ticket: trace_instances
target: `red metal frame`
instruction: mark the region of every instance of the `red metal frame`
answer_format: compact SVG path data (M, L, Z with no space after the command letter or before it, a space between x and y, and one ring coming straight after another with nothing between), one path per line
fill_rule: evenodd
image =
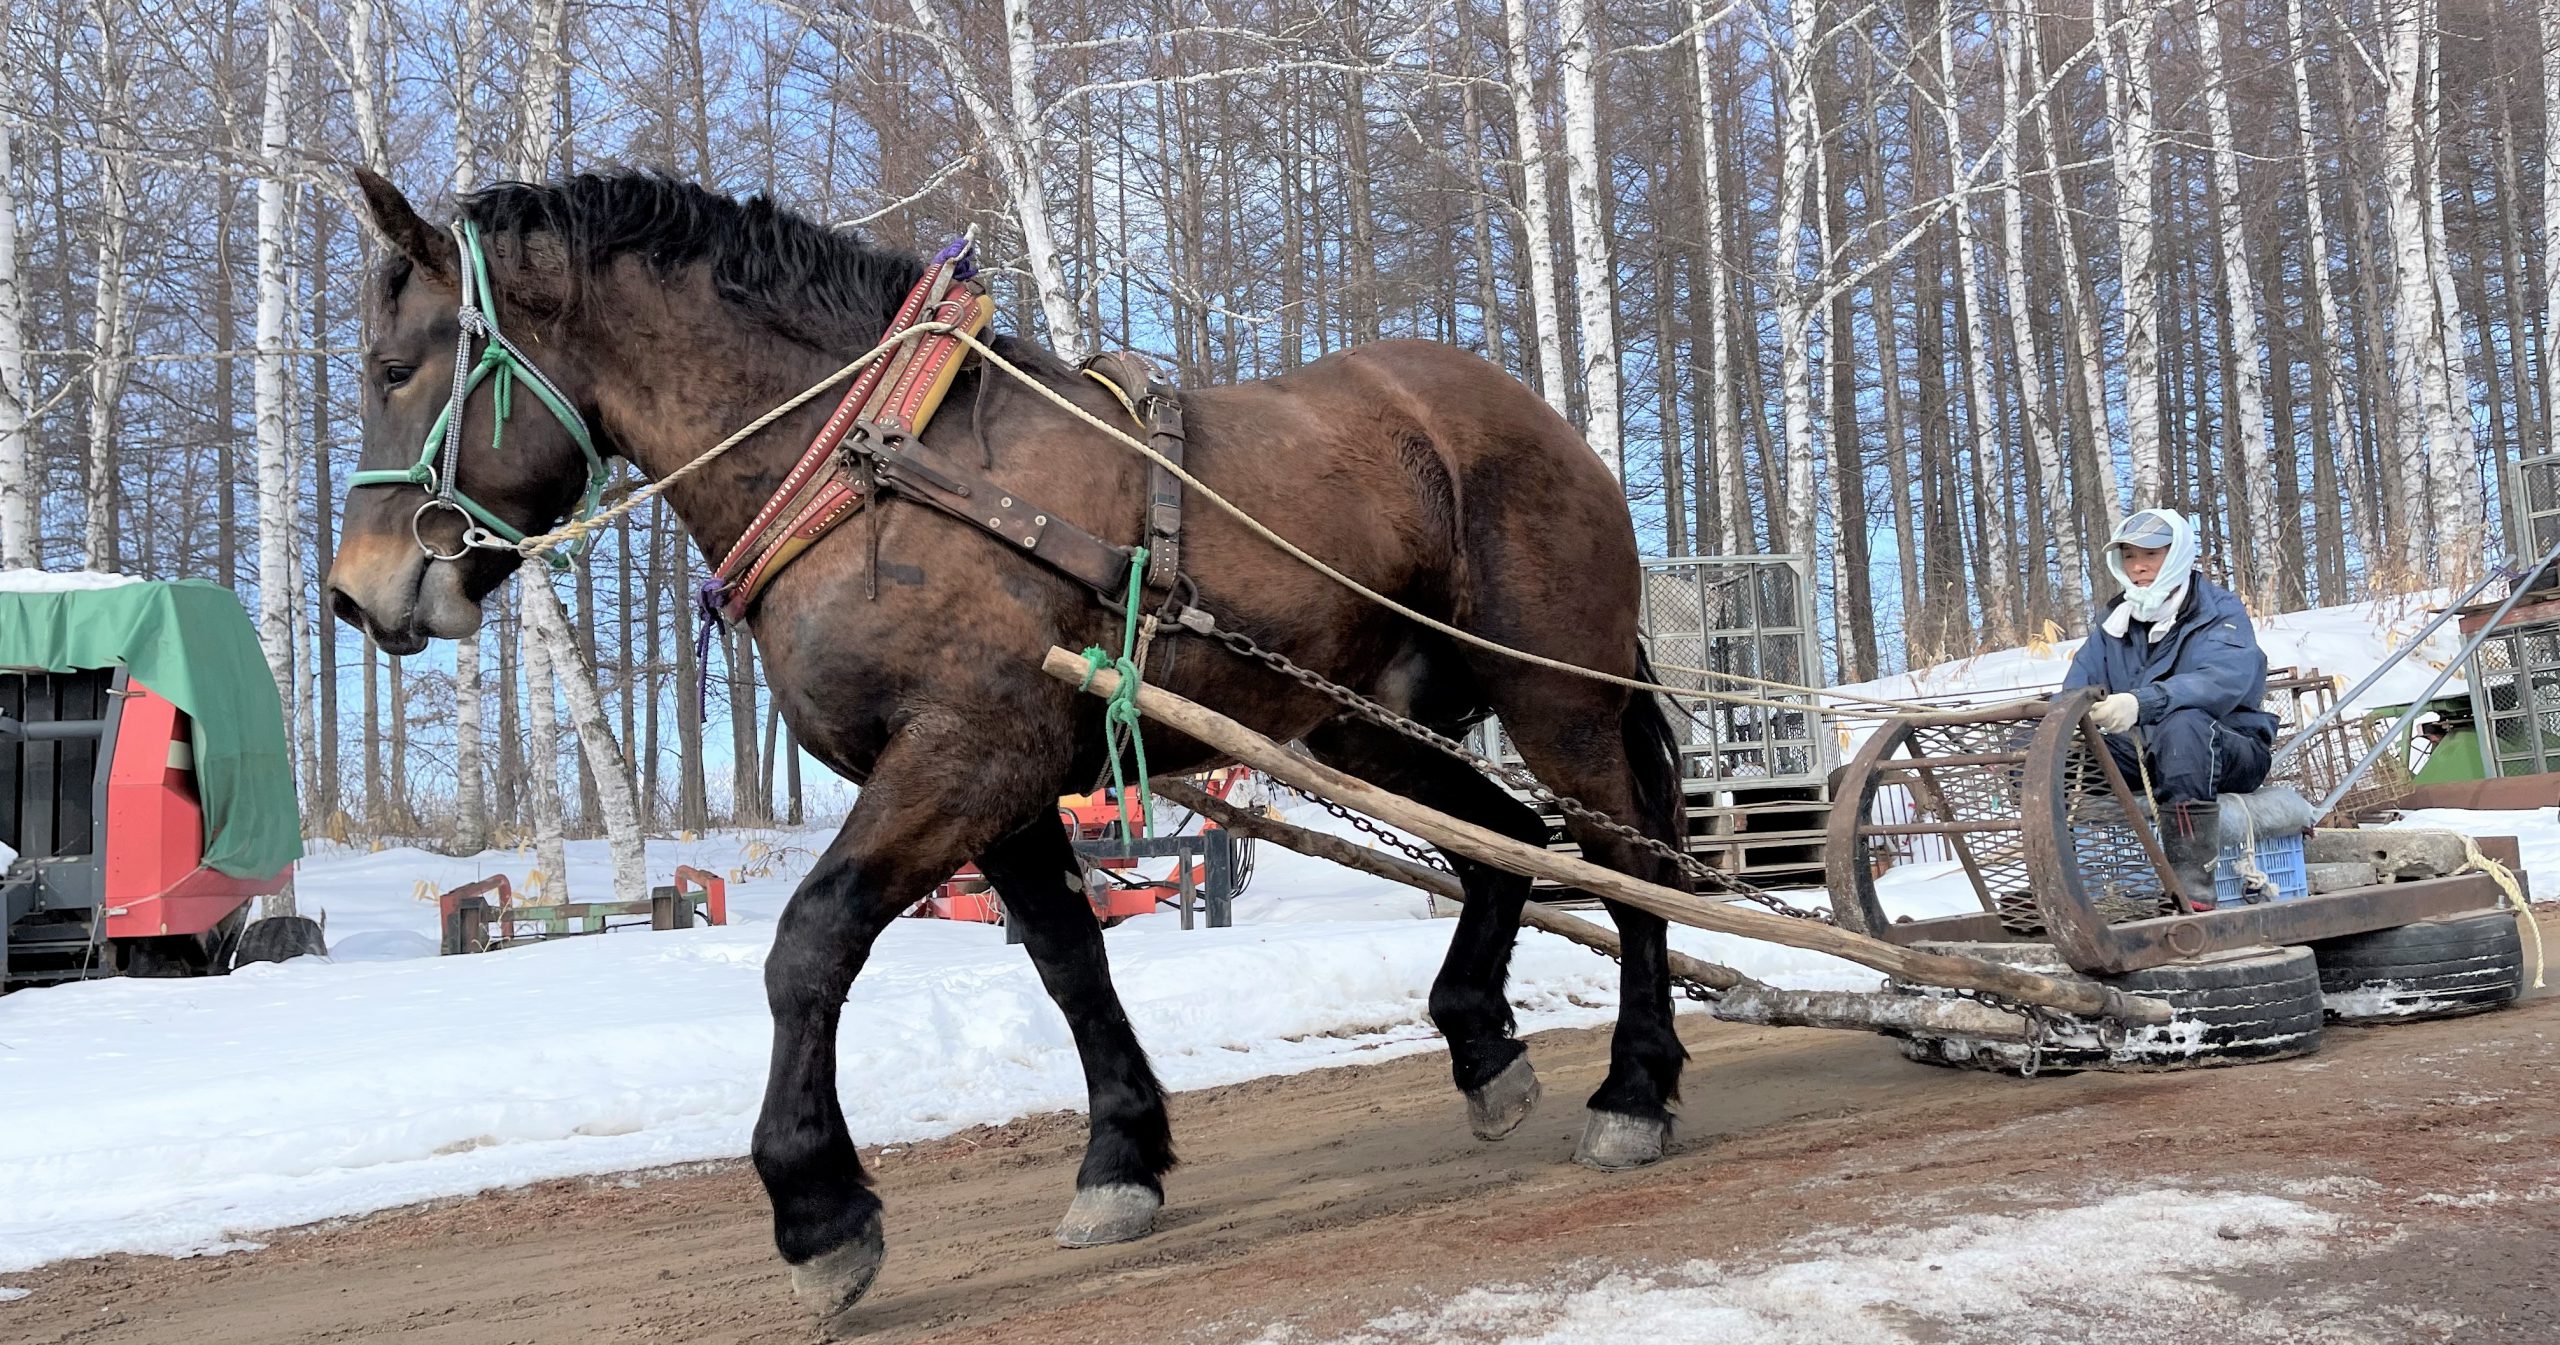
M264 878L237 878L203 867L204 831L187 715L136 679L128 678L118 715L108 788L103 895L108 939L204 934L252 898L284 891L292 879L293 866Z
M1004 922L1002 903L975 864L965 864L906 915L996 925ZM1161 881L1142 883L1103 883L1088 894L1097 921L1107 925L1132 916L1152 913L1163 903L1176 901L1186 887L1179 869ZM1061 796L1057 809L1072 841L1093 841L1118 836L1136 815L1133 807L1124 819L1122 804L1108 788L1088 794ZM1223 801L1251 772L1243 767L1231 767L1210 773L1203 786L1206 792ZM1087 858L1092 867L1116 873L1136 868L1141 859L1103 856ZM1206 863L1190 864L1188 890L1206 889ZM1217 823L1202 817L1203 830L1217 830Z

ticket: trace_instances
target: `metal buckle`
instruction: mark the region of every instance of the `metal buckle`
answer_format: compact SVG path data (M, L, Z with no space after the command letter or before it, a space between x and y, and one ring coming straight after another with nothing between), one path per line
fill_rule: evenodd
M482 531L467 510L452 500L435 495L423 502L413 514L412 521L413 539L424 554L434 561L455 562L462 560L474 549L473 533ZM421 524L428 511L439 508L449 509L463 517L464 532L457 551L449 554L439 551L424 539Z

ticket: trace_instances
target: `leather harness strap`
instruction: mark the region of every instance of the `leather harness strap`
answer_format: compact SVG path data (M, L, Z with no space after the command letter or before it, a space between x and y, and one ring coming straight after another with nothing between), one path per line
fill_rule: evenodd
M918 436L947 394L968 347L949 333L934 332L910 341L895 357L867 367L719 566L709 591L724 622L739 622L782 568L879 493L894 492L989 533L1015 549L1116 600L1126 580L1131 552L1059 518L923 445ZM1085 370L1122 400L1158 452L1179 463L1184 445L1179 399L1143 357L1123 352L1088 360ZM930 321L976 335L985 328L993 305L963 253L937 259L901 305L890 330L896 332ZM1144 532L1150 552L1147 586L1169 592L1179 577L1180 481L1155 465Z
M1151 361L1135 352L1119 351L1094 356L1085 363L1084 372L1109 388L1145 432L1151 447L1176 466L1182 465L1185 445L1183 413L1177 391L1167 384ZM1169 593L1180 572L1179 544L1182 516L1182 480L1162 463L1150 462L1150 500L1146 523L1146 541L1150 554L1145 580L1148 587Z

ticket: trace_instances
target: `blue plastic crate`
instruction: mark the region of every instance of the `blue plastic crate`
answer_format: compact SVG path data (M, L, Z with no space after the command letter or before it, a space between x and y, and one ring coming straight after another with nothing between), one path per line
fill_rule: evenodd
M2297 831L2271 835L2260 834L2256 839L2255 863L2276 884L2275 902L2298 900L2309 894L2303 835ZM2216 866L2216 898L2223 907L2241 905L2247 900L2239 867L2244 842L2242 833L2225 822L2225 843Z

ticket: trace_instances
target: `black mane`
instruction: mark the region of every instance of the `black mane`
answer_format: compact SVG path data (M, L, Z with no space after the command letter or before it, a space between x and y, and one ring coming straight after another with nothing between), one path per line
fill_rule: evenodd
M550 184L500 183L463 197L460 210L490 235L552 232L564 241L575 272L593 273L621 255L636 254L661 276L695 263L707 263L721 299L785 335L814 345L866 347L877 339L925 267L913 254L875 248L851 231L828 229L760 194L741 201L652 170L619 170L579 175Z

